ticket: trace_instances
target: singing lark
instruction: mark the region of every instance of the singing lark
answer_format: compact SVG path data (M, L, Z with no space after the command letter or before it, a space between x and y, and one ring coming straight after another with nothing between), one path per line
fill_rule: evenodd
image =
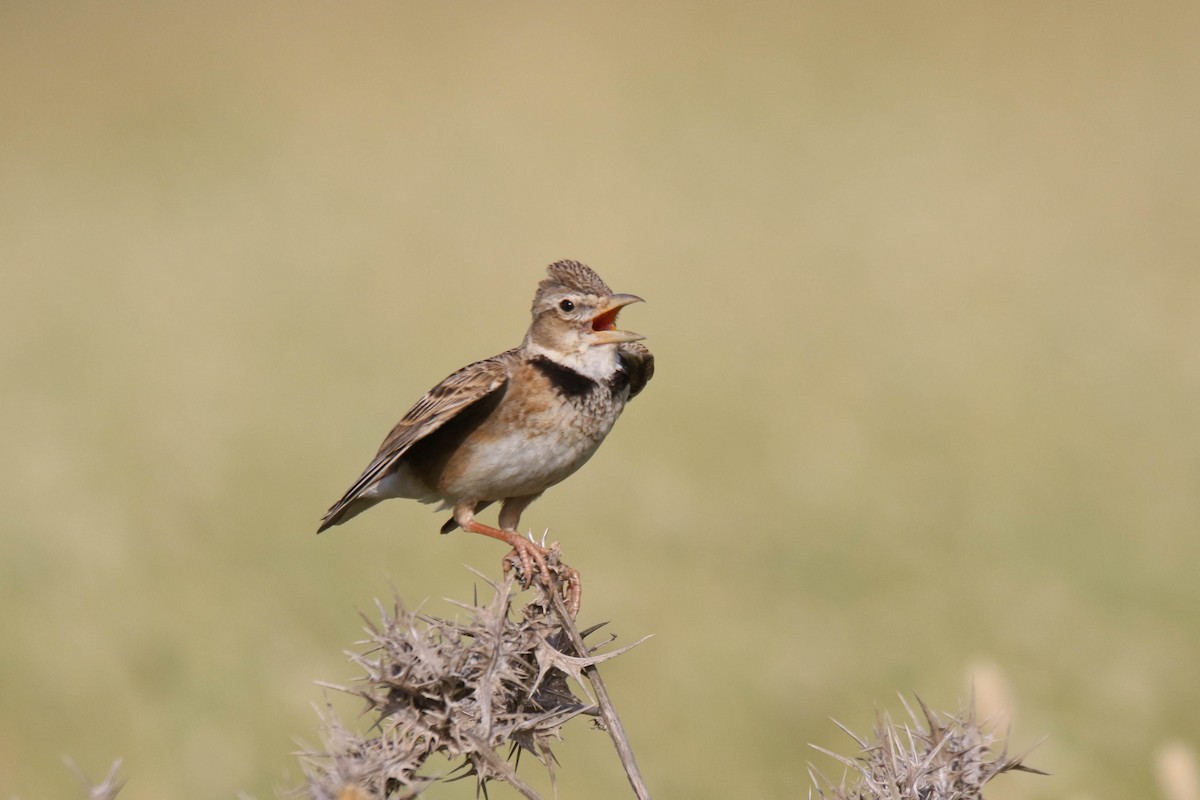
M654 373L654 356L639 342L644 336L615 328L619 311L642 298L629 294L615 294L593 270L578 261L560 261L550 265L534 296L531 325L520 346L461 368L433 388L407 412L382 443L377 455L346 493L323 517L318 533L346 521L385 499L408 498L452 509L452 517L440 528L443 534L458 528L502 540L513 548L503 564L520 564L526 586L532 578L534 565L548 587L552 585L545 558L549 550L517 532L521 513L546 490L574 473L595 453L630 399L642 391ZM573 616L578 610L581 590L577 571L565 568L568 578L564 592ZM475 515L494 502L501 502L498 528L478 522Z

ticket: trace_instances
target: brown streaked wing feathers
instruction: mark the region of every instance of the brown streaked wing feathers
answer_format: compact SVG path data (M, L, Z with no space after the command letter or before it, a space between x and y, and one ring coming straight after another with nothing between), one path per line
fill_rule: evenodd
M650 350L639 342L628 342L619 345L619 351L622 362L630 377L630 399L636 396L643 390L654 374L654 358Z
M404 415L384 440L375 458L345 494L323 517L323 529L333 523L342 513L365 489L392 469L403 456L414 444L437 430L463 410L505 385L510 365L516 356L515 348L498 355L470 364L449 376L429 391Z

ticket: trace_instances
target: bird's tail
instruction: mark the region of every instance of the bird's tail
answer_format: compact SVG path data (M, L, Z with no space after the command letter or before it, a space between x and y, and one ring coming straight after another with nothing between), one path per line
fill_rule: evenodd
M376 499L358 497L348 502L342 501L336 504L326 512L317 531L318 534L332 527L343 523L367 510L380 501Z

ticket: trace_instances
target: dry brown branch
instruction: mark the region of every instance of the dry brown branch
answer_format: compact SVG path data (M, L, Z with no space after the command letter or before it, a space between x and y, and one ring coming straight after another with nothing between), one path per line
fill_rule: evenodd
M630 783L638 800L649 800L649 794L641 775L628 737L612 703L595 662L583 668L583 673L587 678L593 689L600 709L603 722L613 741ZM582 636L567 611L563 600L559 593L552 594L556 615L568 635L576 653L581 656L589 652ZM635 646L646 639L642 639L630 646Z

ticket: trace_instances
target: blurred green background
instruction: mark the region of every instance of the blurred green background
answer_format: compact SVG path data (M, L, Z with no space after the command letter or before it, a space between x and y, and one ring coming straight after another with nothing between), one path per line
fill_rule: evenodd
M298 780L295 739L316 742L317 679L344 683L358 674L343 654L392 580L408 604L469 598L477 583L464 563L495 574L503 548L479 537L436 535L442 517L415 503L389 503L318 539L316 521L365 465L391 424L425 390L456 367L518 343L543 266L559 257L586 260L616 289L648 298L622 317L656 352L660 372L592 463L529 510L523 522L560 540L585 579L584 622L611 620L622 641L657 634L606 671L650 786L658 797L804 797L806 759L839 773L807 743L853 752L829 716L861 731L904 690L948 711L966 699L973 670L1011 716L1017 750L1049 737L1030 761L1055 777L1002 776L994 798L1156 797L1155 756L1167 741L1200 742L1200 194L1200 5L1093 3L267 3L5 2L0 5L0 507L0 797L59 798L76 792L63 753L95 776L123 756L127 799L265 796ZM618 797L628 790L607 739L578 722L560 748L562 797ZM471 797L469 781L435 789L433 798Z

